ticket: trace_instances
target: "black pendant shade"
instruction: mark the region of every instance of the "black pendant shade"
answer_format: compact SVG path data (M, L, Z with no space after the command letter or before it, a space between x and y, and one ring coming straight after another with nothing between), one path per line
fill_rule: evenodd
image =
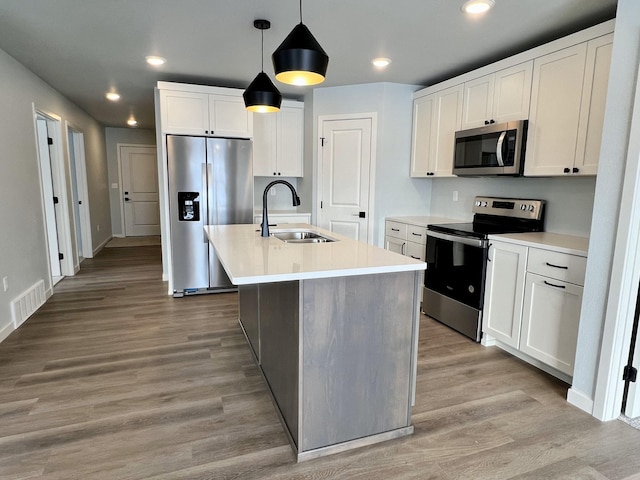
M305 25L301 22L294 28L272 55L276 79L284 83L295 85L314 85L324 81L328 65L329 57Z
M264 113L269 112L274 112L279 110L282 102L282 95L265 72L260 72L250 84L244 92L243 96L246 108L251 111Z
M257 75L244 92L243 95L245 106L249 111L264 113L271 112L275 112L279 110L282 102L282 96L262 67L262 71ZM260 19L254 21L254 27L262 31L262 43L261 56L264 57L264 30L270 28L270 21Z

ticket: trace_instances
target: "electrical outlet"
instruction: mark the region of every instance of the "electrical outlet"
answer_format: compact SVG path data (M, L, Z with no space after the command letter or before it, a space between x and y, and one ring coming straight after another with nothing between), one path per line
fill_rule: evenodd
M117 189L119 188L119 184L117 183L111 183L111 189Z
M100 230L100 225L98 224L97 223L96 228L97 232L101 231Z
M8 278L6 275L2 280L4 292L8 291L9 286L8 282Z
M458 191L453 191L452 198L453 201L456 202L458 201Z

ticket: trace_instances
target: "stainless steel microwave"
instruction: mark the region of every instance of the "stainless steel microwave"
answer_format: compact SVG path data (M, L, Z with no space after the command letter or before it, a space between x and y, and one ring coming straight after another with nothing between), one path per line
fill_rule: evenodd
M477 128L455 132L455 141L453 173L459 176L482 176L505 175L518 176L523 174L527 129L528 120L522 120L496 124L492 124Z

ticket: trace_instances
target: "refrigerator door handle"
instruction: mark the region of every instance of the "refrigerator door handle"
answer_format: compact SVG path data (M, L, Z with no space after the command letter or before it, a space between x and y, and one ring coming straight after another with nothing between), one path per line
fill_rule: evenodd
M202 204L205 205L205 215L202 216L203 226L206 226L210 224L209 219L208 196L209 196L208 187L208 180L210 173L210 169L211 165L207 163L201 163L202 173L202 194L205 198L201 199ZM203 235L203 243L207 244L209 243L208 238L203 227L202 231Z

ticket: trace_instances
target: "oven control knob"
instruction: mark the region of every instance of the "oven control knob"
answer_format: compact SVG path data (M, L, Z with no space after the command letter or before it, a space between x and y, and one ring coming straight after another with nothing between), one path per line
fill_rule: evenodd
M524 211L526 209L526 205L525 204L521 204L520 206L520 210Z
M487 203L488 202L485 201L481 202L481 206L484 207L488 206L487 205Z
M479 201L475 201L475 206L479 206L477 207L481 206L481 202Z
M534 206L533 205L529 205L528 207L528 211L531 212L535 211L534 210Z

